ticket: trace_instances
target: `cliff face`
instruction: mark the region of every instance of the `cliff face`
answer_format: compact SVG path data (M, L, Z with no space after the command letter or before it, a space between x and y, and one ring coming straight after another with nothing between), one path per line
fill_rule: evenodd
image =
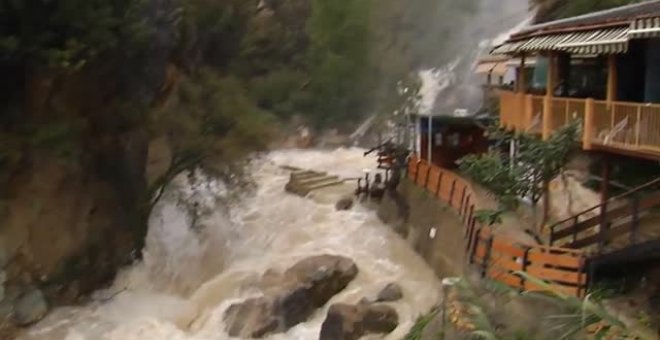
M169 14L174 9L172 1L150 0L140 16L154 29L148 44L137 53L128 53L118 49L110 50L78 70L53 70L24 55L0 58L0 68L3 72L0 119L0 256L0 319L24 323L35 320L19 320L18 312L30 292L41 291L50 305L74 303L83 295L110 281L119 267L129 263L138 256L146 231L146 219L148 212L146 167L150 137L145 114L161 92L171 55L176 43L176 28Z

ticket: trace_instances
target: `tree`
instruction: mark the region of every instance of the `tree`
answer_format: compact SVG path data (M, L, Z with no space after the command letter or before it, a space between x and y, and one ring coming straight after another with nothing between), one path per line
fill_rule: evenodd
M494 138L494 144L500 146L512 141L518 145L518 151L514 160L501 152L502 148L493 148L490 152L480 155L469 155L460 160L459 169L470 178L495 194L503 205L508 208L514 207L519 198L528 198L535 204L545 196L543 222L547 220L549 205L549 182L560 175L576 148L576 141L580 127L576 124L571 124L557 130L546 142L537 136L526 134L519 134L515 136L505 131L498 129L491 133L489 137Z

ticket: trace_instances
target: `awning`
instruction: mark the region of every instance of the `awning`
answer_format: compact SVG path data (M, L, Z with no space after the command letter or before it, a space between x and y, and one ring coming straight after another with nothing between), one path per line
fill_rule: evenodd
M520 58L512 58L507 61L506 65L509 67L519 67L521 63L522 62ZM532 67L536 65L537 61L538 60L534 57L526 57L525 60L525 66L528 67Z
M630 27L618 27L611 28L578 32L573 32L559 33L550 35L538 36L519 41L506 43L495 48L492 52L494 54L506 54L529 53L547 51L560 51L575 54L618 54L627 52L628 46Z
M629 27L621 27L610 29L576 33L568 37L556 45L557 49L575 54L618 54L627 52L629 37Z
M638 19L632 22L629 33L629 37L632 39L653 38L660 37L660 17L651 17Z
M491 62L481 63L476 67L475 72L477 74L491 74L497 76L504 76L507 70L506 60L501 62Z

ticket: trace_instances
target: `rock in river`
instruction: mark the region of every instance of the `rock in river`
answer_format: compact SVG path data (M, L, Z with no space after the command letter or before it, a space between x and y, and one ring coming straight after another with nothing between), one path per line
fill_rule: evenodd
M304 259L287 270L277 278L273 278L273 274L269 273L268 284L275 287L265 292L264 296L250 299L230 306L223 316L230 336L237 337L262 338L270 334L284 332L296 325L307 320L315 310L326 304L333 296L341 291L357 276L358 270L354 262L350 259L341 256L324 255Z
M385 305L360 304L356 305L336 304L330 307L326 318L322 326L319 340L356 340L365 335L372 334L387 334L393 331L398 325L398 315L393 308Z
M397 301L403 298L403 294L401 286L395 283L390 283L383 288L379 293L377 297L376 302L392 302Z
M339 211L345 210L349 210L353 207L354 202L352 197L347 197L340 199L335 205L335 209Z
M26 326L35 323L44 317L48 311L48 305L42 292L37 289L33 289L22 295L14 304L14 316L16 323L22 326Z

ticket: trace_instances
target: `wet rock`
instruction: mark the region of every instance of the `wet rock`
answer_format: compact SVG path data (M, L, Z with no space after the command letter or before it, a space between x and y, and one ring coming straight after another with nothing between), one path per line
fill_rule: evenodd
M356 305L336 304L330 307L326 318L322 326L319 339L322 340L356 340L365 335L372 334L390 334L398 325L398 315L394 309L388 306L382 305L374 305L360 304Z
M271 287L262 297L254 298L230 306L223 316L229 335L235 337L261 338L270 334L284 332L296 325L305 321L319 308L326 304L333 296L341 291L357 276L358 270L354 262L346 257L323 255L305 259L299 262L280 275L276 275L269 271L264 277Z
M5 296L5 284L7 280L7 276L5 271L4 270L0 270L0 301L4 300Z
M260 338L272 332L275 332L280 326L280 322L273 312L273 306L272 302L265 298L253 298L239 304L231 305L225 313L225 321L229 321L227 331L232 336L246 336L254 338Z
M390 283L382 289L379 293L377 297L376 302L390 302L397 301L403 298L403 292L401 286L395 283Z
M339 200L335 205L335 207L337 211L341 211L350 210L352 207L354 203L352 198L351 197L347 197Z
M33 289L20 296L14 304L14 316L16 323L22 326L26 326L34 323L42 319L48 311L48 305L43 293L37 289Z

